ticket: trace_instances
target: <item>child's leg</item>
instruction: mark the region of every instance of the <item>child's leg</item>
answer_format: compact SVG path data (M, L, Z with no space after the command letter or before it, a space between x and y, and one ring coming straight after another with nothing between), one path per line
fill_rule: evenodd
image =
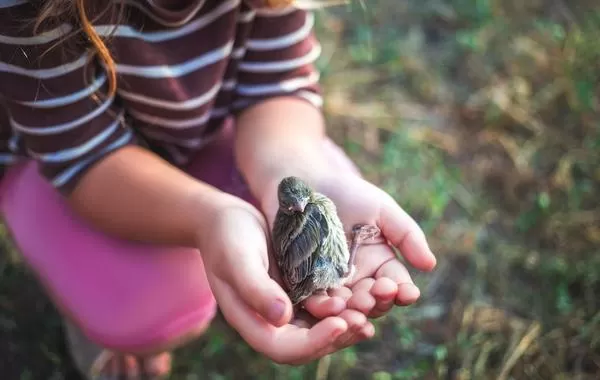
M25 260L42 283L59 310L88 337L102 346L117 351L137 353L158 353L200 333L207 327L216 310L216 304L208 285L198 251L190 249L152 247L111 238L92 229L70 212L63 199L40 177L34 164L29 163L24 166L9 169L3 181L0 205L6 224Z

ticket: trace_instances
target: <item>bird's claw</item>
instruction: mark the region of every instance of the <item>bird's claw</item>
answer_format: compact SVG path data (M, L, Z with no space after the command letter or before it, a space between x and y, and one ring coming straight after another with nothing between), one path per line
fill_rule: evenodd
M352 234L351 241L349 252L348 269L345 275L350 281L354 274L355 268L354 263L357 251L361 244L368 240L374 239L376 237L380 235L380 230L377 226L373 225L365 224L358 224L353 226L351 236Z
M356 224L352 229L352 240L356 239L357 243L360 244L368 240L374 239L379 236L381 231L378 227L374 225L364 224Z

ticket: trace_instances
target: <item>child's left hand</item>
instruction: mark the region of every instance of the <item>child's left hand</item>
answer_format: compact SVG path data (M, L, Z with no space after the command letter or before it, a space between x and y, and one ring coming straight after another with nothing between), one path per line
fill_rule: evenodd
M304 304L307 310L315 317L320 319L338 313L340 309L332 307L331 296L337 296L345 299L347 308L357 310L369 317L376 318L385 314L395 305L409 305L415 302L420 294L406 268L398 259L391 247L397 248L410 265L420 270L432 271L436 264L436 260L428 245L424 233L418 225L387 193L359 176L334 167L327 171L332 174L313 182L316 191L323 193L332 199L338 208L338 213L348 233L354 224L363 223L378 225L385 240L380 243L361 245L356 257L356 272L352 280L344 287L330 292L329 296L321 295L309 297ZM277 210L276 193L265 195L262 203L264 212L271 227Z
M373 224L378 226L384 239L377 244L365 244L360 247L356 257L356 273L346 287L332 291L330 295L339 296L347 300L347 307L360 311L369 317L375 318L384 315L395 305L401 306L413 304L421 295L406 268L398 259L391 247L397 248L408 263L417 269L430 272L436 266L436 260L428 245L425 235L416 222L384 191L358 176L348 175L341 177L333 175L317 185L317 190L331 198L337 206L339 215L348 233L352 226L359 223ZM324 313L318 306L324 301L316 296L307 302L307 307L311 313Z

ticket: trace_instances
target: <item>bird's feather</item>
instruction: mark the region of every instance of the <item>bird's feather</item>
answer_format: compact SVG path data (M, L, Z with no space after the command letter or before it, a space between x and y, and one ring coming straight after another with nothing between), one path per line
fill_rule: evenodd
M335 204L326 196L313 191L303 212L291 213L282 208L277 212L273 228L273 244L277 263L279 267L284 284L287 288L291 300L295 304L300 302L318 290L325 290L339 286L348 268L349 252L342 223L337 214Z
M318 208L315 204L310 204L306 207L304 219L305 221L302 233L296 235L294 239L290 241L284 256L284 267L290 271L290 283L294 285L298 284L305 280L314 268L315 262L318 258L329 235L329 227L325 218Z

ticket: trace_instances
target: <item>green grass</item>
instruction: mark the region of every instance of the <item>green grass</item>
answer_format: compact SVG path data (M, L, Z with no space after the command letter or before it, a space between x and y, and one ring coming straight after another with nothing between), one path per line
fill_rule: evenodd
M596 379L600 374L600 211L597 200L600 195L600 9L584 2L493 0L391 0L331 9L319 14L318 30L326 49L320 64L327 93L326 110L331 134L362 167L367 177L387 190L421 223L440 259L434 274L413 273L424 292L418 305L397 310L377 323L377 337L310 365L298 367L278 366L254 353L220 320L202 340L177 352L174 379L346 379ZM71 367L62 342L59 320L34 281L12 255L0 257L0 372L10 379L68 379Z

